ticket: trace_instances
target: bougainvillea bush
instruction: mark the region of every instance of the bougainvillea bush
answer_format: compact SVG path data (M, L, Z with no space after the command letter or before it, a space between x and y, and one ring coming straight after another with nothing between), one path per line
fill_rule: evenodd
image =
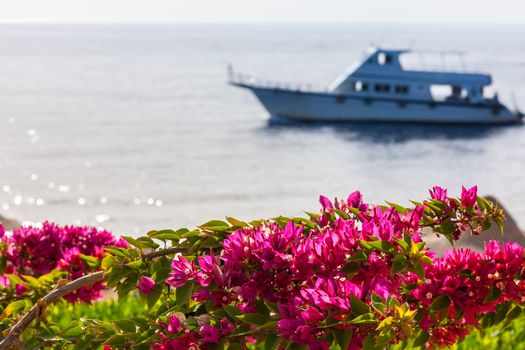
M384 205L366 204L358 191L343 200L331 200L321 195L319 212L296 218L281 217L245 222L230 218L210 221L194 229L150 231L145 237L116 239L107 232L91 228L61 227L49 223L8 233L1 231L2 269L0 296L2 341L0 348L104 349L331 349L436 348L456 344L474 330L508 326L512 320L524 315L525 297L525 249L516 243L487 242L483 252L452 248L441 258L425 246L423 233L437 235L453 243L463 234L479 235L493 224L502 227L503 213L498 207L477 195L477 188L463 189L460 199L449 197L445 189L435 187L430 190L430 198L409 208L388 202ZM87 318L61 325L47 313L50 302L90 303L99 298L102 288L114 290L123 304L130 298L141 298L143 311L136 317L108 319Z

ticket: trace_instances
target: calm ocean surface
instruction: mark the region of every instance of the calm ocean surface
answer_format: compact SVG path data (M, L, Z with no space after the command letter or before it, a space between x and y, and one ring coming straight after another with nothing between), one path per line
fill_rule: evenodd
M121 234L138 234L154 229L183 227L228 215L248 219L283 214L294 215L317 208L318 194L342 197L359 188L369 201L422 199L431 185L440 184L458 195L461 185L479 184L481 194L495 194L517 219L525 228L525 126L495 127L463 127L387 125L272 125L262 107L250 93L226 85L226 67L229 62L238 70L269 79L327 84L347 69L371 43L392 47L466 51L469 66L492 72L502 100L512 105L511 91L525 110L525 27L484 26L290 25L251 26L247 25L1 25L0 30L0 214L28 221L52 220L61 223L82 223L102 226Z

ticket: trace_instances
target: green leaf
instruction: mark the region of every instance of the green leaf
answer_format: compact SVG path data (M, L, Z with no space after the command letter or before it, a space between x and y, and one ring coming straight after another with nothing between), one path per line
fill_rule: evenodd
M373 313L369 312L356 317L350 320L349 323L356 324L360 324L377 323L378 321Z
M510 323L510 322L518 317L523 314L525 315L525 309L523 309L518 305L516 305L507 315L505 318L505 322L503 326L503 327L507 327Z
M377 344L375 342L373 337L369 335L367 336L366 336L365 340L364 340L362 349L365 350L374 350L381 349L384 347L382 346L377 346Z
M422 330L421 330L414 340L413 345L415 347L424 347L426 343L430 338L430 336L426 331Z
M511 306L511 302L509 301L508 301L504 303L496 306L496 314L495 323L498 324L502 322L505 318Z
M239 227L249 227L249 224L243 221L241 221L232 217L226 217L226 219L232 226Z
M122 236L122 238L128 242L130 244L135 247L140 249L143 248L142 244L138 241L132 237L128 236Z
M246 335L247 334L251 334L253 331L249 325L245 324L240 324L242 325L237 326L230 334L231 337L238 336Z
M26 304L23 300L17 300L19 301L10 302L12 303L8 304L6 308L5 308L0 316L0 320L10 316L19 311L25 308Z
M92 256L81 254L80 254L79 258L89 266L92 267L97 267L99 263L99 260L96 258Z
M351 313L357 316L367 313L371 311L369 306L365 303L356 297L357 296L352 295L351 298Z
M29 283L32 287L37 288L43 287L39 280L31 276L27 275L23 275L22 278Z
M354 262L359 261L368 261L368 255L363 251L358 251L350 256L347 260L350 261Z
M269 317L255 313L249 313L245 314L236 316L236 318L244 322L257 325L264 325L269 321Z
M126 266L127 266L133 269L139 270L146 265L145 264L142 260L137 260L126 264Z
M407 266L406 261L402 260L404 261L392 261L392 265L391 272L393 274L398 273L406 269Z
M176 288L176 299L177 305L181 306L187 304L189 304L189 300L191 296L193 290L194 284L191 282L187 282L184 286Z
M160 245L156 243L149 237L140 237L136 239L143 246L141 247L148 248L157 249L159 246Z
M278 349L279 345L281 342L282 338L278 337L275 333L269 333L266 338L265 343L264 350L274 350Z
M147 304L149 309L153 308L153 307L157 302L161 296L162 292L162 290L161 286L155 286L151 293L146 296L146 298Z
M398 204L392 202L386 201L385 201L386 203L395 209L398 213L402 214L406 214L408 209Z
M449 306L451 302L448 296L446 295L442 295L437 298L431 303L430 308L432 310L441 310L445 309Z
M107 246L103 249L105 249L105 251L113 255L124 257L127 255L126 249L113 246Z
M115 259L113 256L109 255L102 260L102 265L101 263L102 269L107 270L114 264L115 260Z
M75 345L74 350L86 350L92 347L92 341L95 337L94 335L90 334L86 334L79 339Z
M350 261L343 267L342 271L346 273L347 274L353 274L357 272L360 268L361 265L358 263L354 261Z
M376 293L373 291L372 290L371 296L371 300L375 302L383 303L384 301L384 299Z
M226 313L232 317L235 318L240 315L242 315L242 311L240 310L236 307L229 305L223 305L223 308Z
M455 227L450 218L445 219L440 225L436 226L435 230L440 233L447 235L451 234L455 231Z
M353 335L352 329L348 328L344 329L338 329L334 330L334 332L337 343L341 348L341 349L346 350L352 338L352 333Z
M29 340L24 343L23 349L26 350L36 350L41 349L44 343L44 341L42 338L38 337L31 337Z
M171 272L171 268L169 267L160 267L153 273L152 278L153 279L158 283L162 283L163 282L169 277L169 273Z
M200 231L198 229L194 229L194 230L186 232L187 233L182 234L181 238L191 238L196 236L200 234Z
M339 209L334 209L335 214L336 213L342 218L346 220L348 220L350 218L349 214Z
M495 286L491 286L491 287L488 294L484 300L484 303L489 303L497 300L501 297L502 293L500 289L499 289Z
M265 303L257 299L255 301L255 306L258 313L266 317L268 317L270 316L270 312L269 308L265 305Z
M376 241L370 241L366 242L371 246L384 252L394 251L394 246L390 243L386 241L378 240Z
M131 333L135 333L136 331L136 325L133 321L125 319L121 320L114 321L114 325L115 324L124 332Z
M125 344L127 340L125 339L127 338L121 335L115 335L111 337L104 342L105 345L109 345L112 346Z
M494 221L496 224L498 228L498 229L503 236L504 230L503 221L500 219L494 219Z
M161 240L167 240L178 241L182 236L188 232L189 232L189 230L185 228L183 228L176 231L168 229L164 230L154 231L148 233L149 237Z
M401 247L404 251L407 251L409 247L409 244L406 242L397 238L394 238L394 239Z
M422 264L418 263L416 263L416 264L409 268L409 272L410 271L416 274L423 279L424 279L425 275L424 272L424 267Z
M219 220L211 220L197 227L209 231L223 231L229 228L229 224L226 222Z

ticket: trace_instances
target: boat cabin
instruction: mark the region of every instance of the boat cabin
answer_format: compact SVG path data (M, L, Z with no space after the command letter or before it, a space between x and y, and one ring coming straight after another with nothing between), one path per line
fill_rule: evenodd
M330 85L329 90L334 93L348 95L358 95L369 98L378 97L384 98L389 97L399 100L438 101L448 101L458 103L479 103L497 100L497 95L489 99L484 96L484 88L492 83L491 76L487 74L456 72L448 72L416 70L404 70L400 60L400 56L411 51L407 50L387 50L376 48L369 52L363 61Z

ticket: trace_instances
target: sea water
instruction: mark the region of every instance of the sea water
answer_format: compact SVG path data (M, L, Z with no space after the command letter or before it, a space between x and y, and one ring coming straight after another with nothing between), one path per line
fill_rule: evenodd
M467 66L492 73L500 98L511 106L525 104L525 26L409 25L307 24L229 25L124 24L100 25L30 25L0 25L0 214L31 222L49 220L64 224L87 224L108 228L119 234L144 234L147 230L191 226L230 215L245 220L280 215L301 215L304 210L318 210L318 195L343 198L358 188L368 201L379 202L385 199L408 205L407 199L421 200L433 184L448 187L451 195L458 195L462 186L479 185L481 194L494 194L525 228L525 127L520 125L501 127L371 124L275 124L250 92L227 85L226 67L232 63L233 69L271 80L327 85L361 57L369 45L428 50L465 50ZM450 61L441 58L438 63L451 70Z

